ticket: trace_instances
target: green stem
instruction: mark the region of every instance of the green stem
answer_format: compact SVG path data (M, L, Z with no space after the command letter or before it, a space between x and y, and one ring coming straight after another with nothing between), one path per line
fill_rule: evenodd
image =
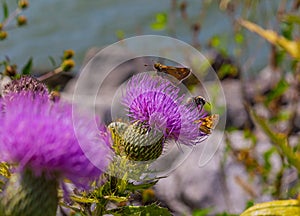
M16 173L12 175L4 191L1 195L0 206L2 205L4 207L0 213L0 215L27 216L55 216L56 214L58 203L58 196L57 192L58 184L56 180L50 180L43 175L36 177L32 172L27 170L21 173Z
M276 145L278 147L288 160L288 162L292 165L297 169L298 173L300 173L300 159L298 156L289 145L288 141L288 137L284 134L277 133L273 132L269 125L267 124L266 120L256 114L254 110L248 107L250 111L251 115L254 119L261 127L265 134L271 139L272 143Z

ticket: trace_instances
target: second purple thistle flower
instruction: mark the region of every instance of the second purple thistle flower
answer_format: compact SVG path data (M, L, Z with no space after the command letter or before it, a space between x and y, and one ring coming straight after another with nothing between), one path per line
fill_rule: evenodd
M123 123L123 129L112 131L113 139L119 137L117 142L123 142L125 149L126 155L135 160L149 160L158 158L161 155L164 143L169 140L175 140L178 144L182 144L191 146L197 143L203 135L199 131L199 124L194 122L202 116L195 104L188 104L186 101L186 95L180 93L180 88L165 78L149 73L144 73L133 76L127 83L120 102L125 106L131 124L126 128ZM161 145L159 149L157 145Z

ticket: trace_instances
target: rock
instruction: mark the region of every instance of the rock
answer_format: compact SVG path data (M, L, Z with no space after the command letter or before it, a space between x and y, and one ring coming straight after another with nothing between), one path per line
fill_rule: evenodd
M238 129L242 129L246 126L250 127L252 123L248 114L248 113L245 108L244 102L245 100L244 95L243 88L241 81L237 79L226 79L221 82L225 96L227 109L227 115L226 126L229 127L234 127Z

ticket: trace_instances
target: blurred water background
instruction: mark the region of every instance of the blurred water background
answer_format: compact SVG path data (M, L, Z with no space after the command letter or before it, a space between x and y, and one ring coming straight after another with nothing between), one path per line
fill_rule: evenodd
M154 34L172 36L193 45L193 38L191 28L192 23L198 23L201 27L200 33L196 36L204 53L209 40L216 35L220 36L229 55L234 55L235 49L233 19L241 17L247 18L266 27L270 27L275 17L279 1L252 1L248 10L242 3L235 8L233 16L220 9L220 1L209 1L187 0L187 10L188 19L182 19L178 6L182 1L171 0L167 1L125 0L90 0L86 1L80 0L46 0L42 1L32 0L29 8L24 12L28 19L28 25L23 28L18 28L11 31L7 40L0 42L1 59L8 55L14 64L24 65L31 56L34 60L34 68L44 70L52 67L48 56L52 56L57 59L62 55L62 51L66 49L74 49L76 53L77 72L83 61L86 51L92 47L103 47L118 41L120 37L129 37L144 34ZM242 51L241 58L237 59L238 63L243 65L251 55L256 57L251 62L250 72L254 73L266 64L269 45L262 39L252 33L247 32L247 46ZM157 13L165 13L168 19L166 28L158 31L150 26L155 21ZM16 8L16 1L8 1L9 9Z

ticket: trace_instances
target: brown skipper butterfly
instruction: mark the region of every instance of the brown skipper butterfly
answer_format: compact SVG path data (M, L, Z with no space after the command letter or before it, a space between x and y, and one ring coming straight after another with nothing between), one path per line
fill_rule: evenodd
M215 127L218 122L219 118L219 116L218 114L214 114L203 118L199 118L201 119L195 121L195 123L201 123L200 127L199 128L200 131L206 134L211 134L212 131Z
M165 73L175 77L176 78L180 81L184 80L185 79L190 75L191 71L191 69L185 67L181 67L167 66L160 63L154 63L154 65L153 66L156 71Z

